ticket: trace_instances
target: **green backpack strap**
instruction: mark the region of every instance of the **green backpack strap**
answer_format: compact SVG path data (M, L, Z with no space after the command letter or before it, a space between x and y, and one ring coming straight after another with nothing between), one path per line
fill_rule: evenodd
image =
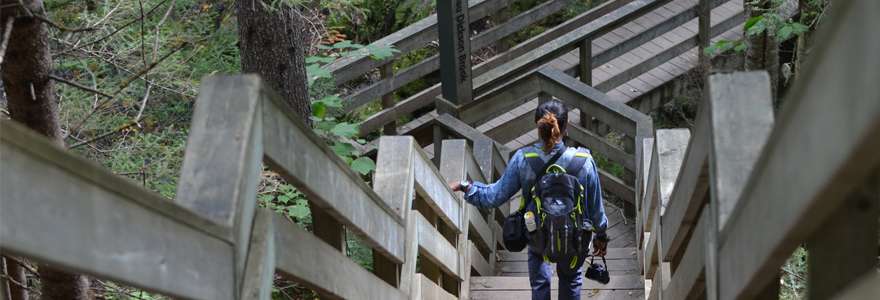
M584 148L579 147L575 153L574 157L570 161L566 168L566 174L573 175L571 176L576 176L591 155L589 150Z
M537 151L535 146L530 146L523 149L524 154L524 158L536 175L536 180L545 174L547 167L554 164L566 151L568 147L563 147L557 151L557 153L546 163L541 159L539 154ZM527 195L523 195L523 199L519 209L521 212L532 199L531 194Z

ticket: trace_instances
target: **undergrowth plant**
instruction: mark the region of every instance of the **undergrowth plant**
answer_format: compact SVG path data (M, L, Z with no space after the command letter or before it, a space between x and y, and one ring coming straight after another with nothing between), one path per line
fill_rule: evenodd
M312 111L313 131L325 140L333 151L354 170L364 177L368 177L376 168L375 162L370 158L363 155L353 144L365 145L366 141L358 138L359 132L358 124L350 123L343 108L347 103L340 97L334 84L335 74L321 67L342 58L357 55L368 55L375 59L384 59L399 51L390 47L366 46L342 40L330 46L324 45L317 45L323 52L318 55L306 58L308 81ZM259 198L264 206L295 221L305 228L310 226L311 216L308 202L303 194L292 186L283 182L275 173L265 170L263 176L271 179L262 189L262 194Z
M760 35L766 31L768 35L777 37L780 40L785 40L793 35L798 36L808 31L810 27L800 22L811 16L815 16L815 11L809 16L802 16L797 22L789 19L783 5L785 0L772 0L771 8L767 9L751 8L760 10L764 13L756 17L751 18L743 25L743 32L748 36ZM746 46L745 41L721 40L703 49L705 53L723 52L732 48L738 52L743 51ZM761 0L753 0L745 4L755 6ZM819 1L817 0L812 0L811 3Z

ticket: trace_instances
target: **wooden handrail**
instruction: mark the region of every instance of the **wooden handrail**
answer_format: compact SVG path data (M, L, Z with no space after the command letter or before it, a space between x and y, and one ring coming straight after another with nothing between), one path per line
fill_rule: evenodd
M640 176L647 185L639 195L639 250L646 280L653 280L648 298L691 299L704 292L714 299L731 300L774 297L779 293L779 269L795 247L807 240L810 246L810 265L806 290L810 299L852 298L867 299L873 296L867 287L880 285L880 278L875 275L877 215L880 210L880 158L876 155L880 150L876 138L880 133L880 102L876 101L880 71L873 69L855 73L848 71L862 64L880 63L880 59L867 54L880 48L880 41L857 49L844 46L861 38L856 34L847 34L857 28L880 28L880 23L866 12L880 8L880 3L853 1L840 6L819 38L818 47L785 104L775 125L767 73L710 74L695 127L686 151L665 131L658 131L652 143L655 150L652 156L643 153ZM852 61L850 57L866 57L867 61ZM643 165L646 159L652 160L648 171ZM682 159L668 159L680 155Z
M38 261L50 263L79 272L175 297L200 299L233 299L235 277L230 263L233 259L233 238L229 228L114 174L104 168L60 147L39 134L13 121L0 120L0 203L0 250Z
M473 67L473 76L480 76L491 70L515 59L565 34L618 9L633 0L616 0L606 2L535 37L516 46L505 52L500 53L487 61ZM405 115L434 102L436 97L440 94L440 85L437 84L400 102L395 106L381 111L369 117L361 124L361 137Z
M447 187L447 176L442 176L411 137L383 137L373 191L302 121L256 76L218 76L204 79L188 146L176 203L168 201L56 145L13 121L0 121L0 175L5 179L0 183L2 251L171 296L195 299L268 299L275 271L330 298L357 298L406 299L421 290L442 298L467 293L471 267L487 275L495 252L497 224L493 215L486 217L471 209ZM261 159L310 198L314 219L320 211L324 222L339 222L355 232L374 249L374 275L345 256L329 231L311 233L266 209L256 209L254 185L258 180ZM486 181L481 165L503 172L505 162L497 148L485 148L489 153L476 160L463 139L457 142L461 158L446 157L443 169L458 168L470 178ZM423 271L434 265L459 287L450 294L415 272L416 252L425 257ZM427 204L425 214L412 209L417 200ZM31 188L33 182L53 185L52 189ZM61 240L47 232L68 237ZM468 228L474 228L473 236L468 235Z

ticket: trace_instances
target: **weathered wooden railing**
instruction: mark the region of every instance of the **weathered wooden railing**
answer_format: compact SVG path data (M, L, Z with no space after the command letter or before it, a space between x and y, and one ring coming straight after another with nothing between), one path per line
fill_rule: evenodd
M438 39L436 15L433 15L377 41L371 44L378 46L393 46L401 52L383 60L375 60L366 55L343 59L325 67L336 75L335 85L340 85L363 76L377 68L380 70L381 80L347 97L351 102L344 108L347 113L375 99L382 98L382 107L387 110L395 106L393 92L398 89L439 69L440 61L436 54L410 67L394 72L393 65L397 59ZM510 18L490 29L471 37L471 48L476 50L494 43L505 44L508 36L565 8L572 4L575 0L551 0ZM469 20L475 21L498 12L506 11L507 6L515 2L511 0L469 0ZM435 97L440 93L439 84L413 97L405 103L404 109L410 113L415 110L433 102ZM389 123L392 126L386 126L386 134L396 131L395 119L389 119L383 123L374 125L370 123L362 127L362 136ZM474 71L480 73L489 70L484 67ZM408 102L414 101L420 103L416 108ZM532 49L538 44L524 45ZM582 18L578 23L586 24Z
M599 53L592 53L592 41L674 0L612 0L509 50L473 68L475 101L479 102L488 98L491 91L516 89L514 81L542 65L580 48L581 64L564 71L570 75L582 78L583 82L593 85L591 76L579 76L585 71L606 63L694 19L699 18L700 30L681 42L652 58L634 66L615 76L595 85L599 91L607 92L691 49L708 43L708 39L728 30L745 21L743 15L718 22L711 27L708 11L728 1L725 0L695 0L686 4L689 8L662 23L639 32ZM440 93L439 84L366 119L361 125L361 134L364 135L431 103ZM433 128L430 123L405 133L419 136L418 131ZM531 100L536 95L529 95L521 101ZM663 103L655 103L648 110L652 110ZM512 108L497 112L500 116ZM469 124L475 127L482 123ZM583 118L585 126L588 118Z
M329 298L362 299L450 299L467 294L470 273L491 274L500 226L494 213L471 210L446 183L465 178L488 182L502 171L506 163L492 141L477 141L475 157L465 141L446 141L439 171L411 137L382 137L373 189L369 186L270 89L256 76L218 76L203 79L175 202L168 201L61 148L20 125L7 121L0 122L0 202L0 251L171 296L189 299L270 299L272 278L276 272ZM309 197L314 234L278 215L257 206L257 187L263 162ZM373 273L346 257L345 228L357 234L373 251Z
M576 124L570 124L568 128L568 138L621 165L626 169L623 180L599 169L600 181L604 189L626 200L629 214L635 214L636 187L635 182L636 159L640 148L636 146L637 137L649 137L652 130L652 121L650 117L608 96L552 67L548 66L510 83L511 89L501 89L489 94L485 100L457 106L446 101L438 100L438 110L443 113L436 118L437 122L434 129L435 139L435 156L438 152L437 142L450 136L468 139L489 138L503 142L519 136L535 128L534 115L529 113L509 121L483 135L467 125L496 116L496 112L520 105L522 101L540 94L544 97L556 97L572 107L581 111L589 111L597 119L625 135L624 142L622 147L611 144L601 136Z
M806 242L809 255L806 293L809 299L875 299L880 293L880 275L876 272L878 219L880 211L880 113L880 70L861 66L880 64L880 58L871 54L880 51L880 41L871 41L856 48L848 46L863 40L856 32L860 29L880 29L880 22L869 12L880 10L880 3L873 1L845 1L839 3L819 39L809 62L774 122L768 75L764 73L715 74L709 77L694 129L657 130L653 139L646 139L640 164L638 238L648 299L694 299L700 297L723 300L756 299L778 299L780 286L780 268L795 248Z

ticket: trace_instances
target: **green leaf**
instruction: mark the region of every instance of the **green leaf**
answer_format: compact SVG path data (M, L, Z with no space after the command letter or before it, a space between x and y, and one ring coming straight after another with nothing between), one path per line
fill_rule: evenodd
M311 64L306 66L306 71L309 75L321 78L332 78L333 76L332 72L328 70L320 68L320 65L316 64Z
M705 53L713 53L718 49L718 45L717 44L715 45L711 45L707 47L702 51Z
M324 120L321 118L319 118L315 116L311 116L308 118L314 122L320 122Z
M351 41L346 40L346 41L339 42L335 43L333 47L337 49L342 49L351 47L352 45Z
M308 201L305 199L297 199L296 201L296 205L306 206L308 205Z
M743 31L747 31L746 32L757 22L763 19L765 17L762 15L757 17L751 18L746 22L743 28Z
M268 194L266 195L262 195L260 198L260 200L264 202L268 202L272 201L275 197L274 195Z
M366 140L362 139L357 139L356 142L360 144L365 144L366 142Z
M360 49L364 47L364 45L358 44L354 43L356 44L351 44L350 47L356 49Z
M279 195L278 198L279 202L284 203L288 203L291 198L290 196L286 195Z
M809 27L806 25L799 23L793 23L792 26L793 30L793 34L799 35L809 30Z
M317 45L316 48L326 50L330 50L334 48L329 46L323 45Z
M316 103L322 103L329 107L334 108L342 108L342 99L337 96L339 95L332 94L331 95L327 95L318 100L313 101Z
M351 163L351 168L363 175L365 175L375 170L376 166L373 160L368 157L361 157Z
M341 137L352 138L357 136L359 132L357 124L339 123L330 130L334 135Z
M294 218L300 219L304 218L310 214L310 210L307 207L299 205L296 205L288 207L288 214L292 217L296 217Z
M339 155L342 156L348 156L352 154L356 149L355 147L347 143L339 142L341 143L336 143L335 145L331 146L331 149Z
M308 57L305 59L305 63L310 64L316 63L321 61L321 57L317 56L310 56L312 57Z
M778 29L776 33L777 37L778 37L783 40L787 39L791 34L793 30L792 26L787 25Z
M317 121L320 121L324 116L325 108L325 104L321 102L316 102L312 104L312 109L313 117L319 118L318 119Z
M746 46L745 41L741 42L739 42L741 43L734 48L734 49L736 52L740 52L744 50Z

